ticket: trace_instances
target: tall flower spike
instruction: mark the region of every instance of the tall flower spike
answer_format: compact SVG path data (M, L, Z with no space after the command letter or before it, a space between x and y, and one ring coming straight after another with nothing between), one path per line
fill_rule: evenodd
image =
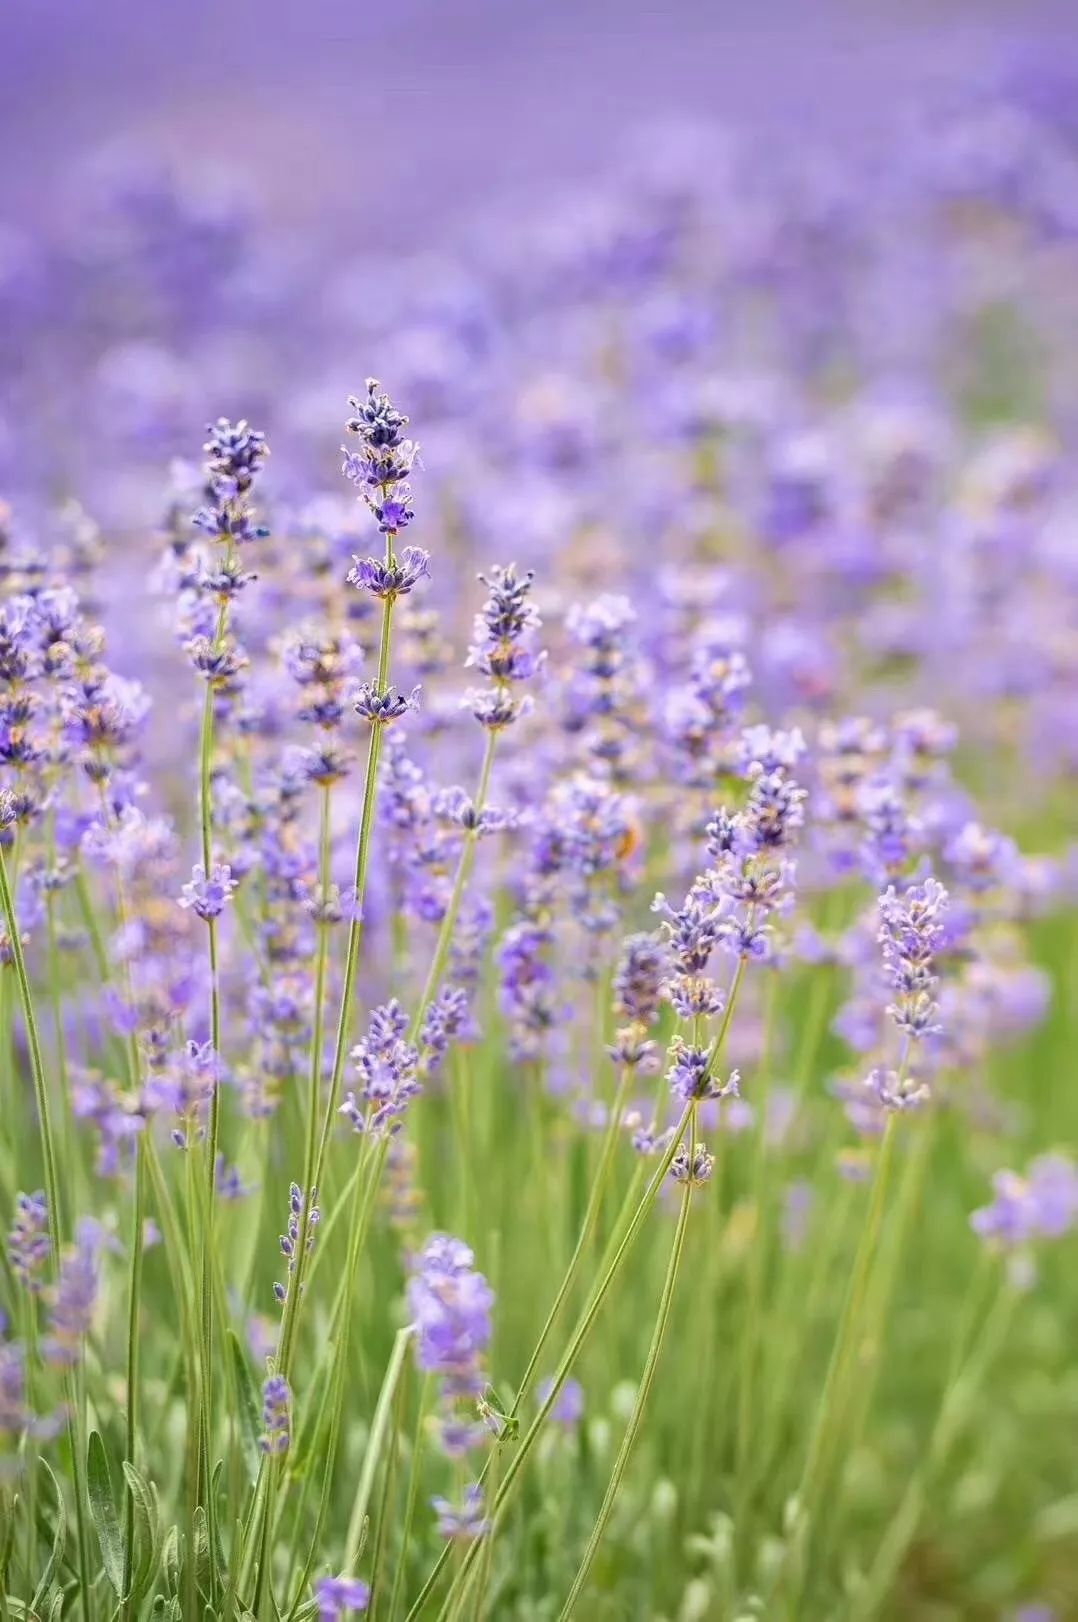
M350 398L353 415L345 426L358 442L358 449L343 448L343 472L357 487L361 498L369 508L383 533L396 535L407 527L414 515L410 505L411 491L407 481L416 460L418 446L403 435L409 418L396 409L375 379L367 379L365 396ZM351 581L363 589L373 589L363 574L363 565L357 560L357 578ZM395 590L380 590L377 595L395 595L402 589L399 585ZM416 559L426 560L426 555L415 549L408 549ZM405 576L415 565L410 564L405 567ZM427 571L420 567L414 578Z
M933 998L939 980L935 967L935 958L944 937L943 916L948 906L948 892L936 879L931 877L899 894L892 885L879 897L880 928L878 938L882 950L885 978L897 995L888 1010L899 1029L916 1039L938 1031L938 1006Z
M491 731L501 730L515 722L526 711L526 702L512 691L516 685L535 679L545 660L545 653L534 648L534 636L542 624L538 612L530 599L533 571L519 575L513 563L478 578L488 587L489 597L482 611L476 616L473 640L466 663L490 679L491 686L466 693L464 701L480 724Z

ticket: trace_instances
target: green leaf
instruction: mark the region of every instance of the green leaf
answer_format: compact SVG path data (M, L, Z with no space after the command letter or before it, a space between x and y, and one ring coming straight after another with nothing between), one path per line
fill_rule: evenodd
M127 1597L135 1603L147 1593L156 1575L160 1560L162 1541L159 1507L156 1491L128 1461L123 1462L123 1472L132 1497L134 1509L134 1547L137 1552L131 1563L132 1572L130 1593Z
M90 1510L100 1546L106 1575L117 1596L121 1596L123 1583L123 1541L113 1493L107 1458L100 1434L94 1429L89 1435L87 1453L87 1481Z
M171 1597L179 1596L181 1579L180 1536L178 1527L172 1525L165 1537L163 1551L163 1562L166 1584Z
M261 1403L257 1387L248 1360L234 1331L229 1329L226 1336L235 1373L239 1399L239 1420L245 1466L251 1483L256 1481L262 1458L259 1438L261 1431Z
M20 1501L17 1493L12 1495L10 1515L5 1518L6 1522L0 1540L0 1591L6 1591L6 1580L15 1540L15 1529Z
M206 1513L203 1505L198 1505L194 1514L194 1554L196 1586L204 1598L211 1592L211 1555Z
M49 1477L57 1503L57 1517L51 1553L31 1601L30 1611L36 1611L41 1607L63 1559L66 1542L67 1521L66 1508L61 1489L50 1467L44 1460L40 1458L39 1463Z

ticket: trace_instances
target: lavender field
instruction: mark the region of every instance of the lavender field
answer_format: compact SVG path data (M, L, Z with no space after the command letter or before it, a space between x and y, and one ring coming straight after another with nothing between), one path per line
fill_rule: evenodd
M150 10L107 0L91 25L49 0L0 27L0 1015L0 1622L466 1622L1074 1622L1078 1603L1078 22L1064 9L959 8L937 18L745 8L492 7L466 0L352 21L339 6Z

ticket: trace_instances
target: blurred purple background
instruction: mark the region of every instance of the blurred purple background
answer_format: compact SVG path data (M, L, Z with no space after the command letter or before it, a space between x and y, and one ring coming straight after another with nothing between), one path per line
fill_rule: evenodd
M92 150L134 140L198 164L219 163L252 179L263 202L283 220L333 219L341 234L383 244L425 245L440 238L448 220L469 218L492 197L527 206L533 193L600 169L632 129L673 113L869 140L884 116L996 77L1034 52L1042 60L1078 60L1078 6L1063 0L1029 4L859 3L854 0L545 0L401 0L379 8L352 1L185 0L176 6L132 0L7 0L0 23L0 211L22 224L40 222L77 181L83 161Z

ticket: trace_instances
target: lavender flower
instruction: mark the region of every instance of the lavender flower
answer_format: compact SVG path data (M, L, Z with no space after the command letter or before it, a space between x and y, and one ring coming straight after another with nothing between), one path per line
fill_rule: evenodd
M78 1359L84 1338L90 1331L98 1294L100 1270L99 1261L103 1243L101 1231L96 1223L84 1219L79 1226L75 1244L62 1259L58 1283L52 1292L49 1332L43 1343L44 1355L49 1362L61 1366L73 1366Z
M31 1194L17 1193L15 1203L15 1215L8 1239L9 1255L14 1273L23 1287L32 1293L39 1293L43 1287L43 1271L51 1250L48 1207L44 1190Z
M878 900L881 929L877 938L882 947L884 971L888 983L899 995L887 1009L897 1026L914 1040L940 1030L936 1020L939 1011L933 995L938 984L934 960L943 939L942 918L948 903L948 893L936 879L930 878L900 894L891 885Z
M20 1436L27 1428L32 1418L26 1400L26 1355L24 1345L19 1341L0 1340L0 1435Z
M203 864L196 864L192 870L192 878L183 886L180 902L181 907L192 910L198 917L207 922L218 918L238 887L238 881L233 879L229 864L215 864L208 879Z
M314 1591L318 1609L319 1622L341 1622L349 1613L366 1611L370 1600L370 1586L361 1579L339 1576L322 1578L316 1582Z
M550 1417L553 1422L561 1425L568 1429L574 1428L580 1424L584 1416L585 1402L584 1390L579 1381L571 1378L565 1381L551 1410ZM540 1382L536 1392L536 1399L540 1406L544 1405L549 1397L554 1385L553 1378L547 1378Z
M407 481L416 461L418 447L403 435L409 419L394 407L375 379L367 379L365 396L349 398L354 415L346 423L347 430L358 440L358 449L343 448L343 470L347 478L358 487L360 497L368 506L383 533L393 535L407 527L414 515L410 507L411 491ZM352 583L365 587L366 583L361 579Z
M351 1056L360 1086L349 1092L340 1110L358 1132L377 1135L396 1131L409 1104L422 1090L418 1075L420 1054L416 1047L405 1039L409 1020L395 999L372 1012L366 1038L352 1050Z
M711 1179L714 1168L714 1158L702 1144L697 1144L690 1155L688 1146L682 1144L671 1163L669 1175L675 1182L682 1184L703 1185Z
M288 1381L282 1375L274 1374L266 1378L263 1387L263 1429L259 1445L265 1455L278 1458L287 1452L291 1444L291 1393Z
M465 703L483 727L494 732L513 724L525 711L525 702L513 692L514 686L534 679L542 666L546 655L534 649L534 637L542 623L530 596L533 571L519 575L513 563L478 578L488 587L489 597L482 611L476 616L473 640L466 663L491 679L492 686L466 694Z
M1002 1171L993 1178L995 1198L992 1204L975 1212L971 1218L972 1226L981 1237L1008 1248L1022 1246L1039 1239L1049 1240L1061 1237L1078 1225L1078 1168L1063 1154L1049 1154L1035 1158L1025 1178L1012 1171Z
M671 1044L672 1064L666 1075L672 1094L683 1103L697 1102L707 1099L717 1100L739 1096L740 1075L737 1070L732 1071L725 1083L719 1083L713 1074L714 1056L711 1049L693 1046L679 1037Z
M317 1189L312 1188L306 1202L300 1186L293 1182L290 1187L289 1216L285 1233L280 1236L280 1249L287 1262L287 1279L285 1283L275 1282L274 1293L279 1304L283 1305L288 1299L299 1253L302 1246L309 1254L314 1245L321 1214L317 1201ZM301 1239L301 1225L304 1231Z
M474 1267L474 1253L460 1240L436 1233L414 1261L408 1289L409 1305L417 1327L417 1359L423 1371L441 1375L448 1395L464 1396L482 1391L481 1358L490 1341L492 1330L491 1313L494 1297L487 1280Z
M441 1537L452 1541L471 1542L488 1534L492 1524L484 1512L484 1502L482 1488L477 1484L472 1484L466 1489L462 1503L456 1505L441 1495L432 1499L432 1505L438 1517L437 1528Z
M390 686L380 693L374 683L363 683L352 705L355 712L374 726L388 726L409 712L418 709L418 700L421 689L416 685L408 696Z
M391 599L410 594L420 580L429 576L429 552L414 546L407 546L390 562L373 558L355 558L353 567L346 577L349 584L382 600Z

